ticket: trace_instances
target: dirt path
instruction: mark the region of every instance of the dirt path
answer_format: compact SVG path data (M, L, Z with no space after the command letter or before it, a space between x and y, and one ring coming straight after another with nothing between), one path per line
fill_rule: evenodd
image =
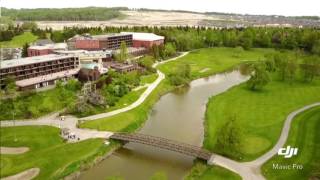
M0 147L0 154L21 154L26 152L30 150L29 149L28 147Z
M4 180L30 180L34 178L40 173L40 169L38 168L32 168L27 170L26 170L14 175L3 178L1 179Z
M279 139L275 146L269 151L257 159L250 162L246 162L242 163L232 160L229 159L219 155L213 155L208 162L208 164L213 165L218 165L228 169L234 172L239 174L243 179L248 180L260 180L265 179L263 175L261 173L261 166L275 155L277 154L278 150L284 146L287 140L292 120L300 113L308 109L310 109L317 106L320 106L320 102L312 104L303 107L289 114L286 119Z

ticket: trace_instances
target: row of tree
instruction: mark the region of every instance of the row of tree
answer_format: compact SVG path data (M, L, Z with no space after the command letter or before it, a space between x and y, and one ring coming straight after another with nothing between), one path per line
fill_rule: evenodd
M72 21L95 20L107 20L119 17L124 15L119 11L128 9L126 8L115 8L93 7L86 7L84 8L74 8L52 9L48 8L30 9L13 9L1 8L2 16L7 16L14 20L25 21Z
M260 90L271 81L270 73L275 73L278 75L278 79L282 81L287 81L291 83L299 78L306 82L311 82L316 78L314 77L320 76L320 59L316 56L305 57L301 63L297 57L291 57L286 53L282 53L278 52L276 53L266 55L266 60L262 61L255 62L250 65L250 72L251 70L250 78L247 82L249 89L254 90Z
M320 53L320 30L315 28L266 28L262 27L258 28L250 28L216 29L200 27L143 27L108 27L102 28L100 27L84 28L75 27L71 28L65 28L61 31L53 31L51 36L54 41L58 42L63 41L77 34L89 33L93 34L114 33L123 31L152 32L166 37L166 42L172 42L178 51L185 51L199 48L219 46L232 47L242 46L245 49L249 49L254 47L269 48L292 49L303 49L310 52Z

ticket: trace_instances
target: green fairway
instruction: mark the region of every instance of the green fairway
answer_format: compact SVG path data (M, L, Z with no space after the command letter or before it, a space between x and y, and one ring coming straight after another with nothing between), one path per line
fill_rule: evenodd
M203 162L196 162L192 168L190 172L186 177L185 179L188 180L222 180L220 179L227 180L241 180L241 177L235 173L219 166L211 166L207 165Z
M62 138L59 135L60 129L46 126L26 126L24 127L18 127L2 128L0 129L1 135L1 146L14 147L30 147L29 151L23 154L17 155L1 155L1 171L0 176L2 177L15 174L30 168L36 167L40 168L40 173L35 179L59 179L75 171L85 167L87 164L92 162L95 157L102 155L116 146L116 144L112 144L108 146L105 146L102 139L95 139L83 141L78 143L68 144L64 143ZM16 135L17 142L13 142Z
M249 91L245 84L239 85L220 95L210 98L207 107L206 114L204 147L212 151L225 155L227 150L220 149L216 147L218 133L222 126L233 116L236 118L237 125L243 132L242 140L240 139L242 146L237 151L243 154L242 157L236 157L237 155L233 154L232 156L237 159L241 159L244 161L252 160L260 156L272 147L278 139L286 116L293 111L309 104L320 101L320 81L317 80L309 84L307 83L297 82L291 83L276 81L274 80L267 85L263 91Z
M6 41L0 42L0 47L3 48L14 48L21 47L25 44L27 43L31 43L37 40L38 37L34 35L30 32L24 32L23 34L13 37L13 39L9 41Z
M320 178L320 140L320 107L315 107L304 112L298 115L293 121L285 147L288 146L298 148L298 155L291 158L287 159L282 156L275 156L265 164L262 166L263 174L269 179L282 179L299 180L306 179L304 180L315 178L315 179ZM293 164L302 165L304 169L298 169L284 170L274 169L272 164L287 165L293 166Z
M178 65L182 63L186 63L190 65L191 69L191 73L192 79L195 79L208 76L217 73L225 71L230 69L241 63L248 61L255 61L263 59L264 55L275 51L272 49L253 49L249 51L239 51L235 48L219 48L209 48L196 50L191 52L187 55L183 57L176 61L172 61L165 64L159 66L159 69L167 75L173 72L174 67L178 67Z

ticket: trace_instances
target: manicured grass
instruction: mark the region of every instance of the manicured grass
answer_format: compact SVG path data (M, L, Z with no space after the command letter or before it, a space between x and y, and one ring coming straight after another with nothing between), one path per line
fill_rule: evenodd
M225 154L224 150L216 147L217 137L220 129L230 118L230 116L235 116L237 125L244 132L241 140L242 146L239 150L243 155L240 159L245 161L257 158L271 148L278 140L284 121L289 113L304 106L315 102L320 101L320 80L317 80L309 84L308 83L296 82L291 83L276 81L274 80L267 85L264 90L255 92L248 90L246 84L239 85L220 95L210 98L207 105L205 127L205 134L204 147L214 152Z
M141 80L140 84L142 85L151 83L155 81L158 77L158 74L155 73L153 74L142 76L141 75Z
M23 34L13 37L12 40L8 41L6 41L0 42L0 47L3 48L9 48L24 47L22 46L26 43L31 43L37 40L38 37L34 35L30 32L24 32Z
M219 166L210 166L205 164L205 162L196 162L195 164L188 175L185 179L188 180L219 180L223 179L224 180L240 180L241 178L240 176L233 172Z
M15 174L30 168L36 167L40 168L40 173L35 179L59 179L75 171L85 167L89 162L93 162L94 158L105 153L118 145L112 143L110 146L105 146L102 139L93 139L71 144L65 144L59 134L60 129L46 126L24 126L20 127L0 128L1 136L1 146L14 147L30 147L29 151L23 154L17 155L5 155L1 154L1 169L0 176L2 177ZM18 141L14 142L14 137L16 136L17 140Z
M294 180L311 179L312 175L314 177L320 178L320 140L320 107L315 107L304 112L298 115L293 121L285 147L289 146L298 148L298 155L291 158L287 159L282 156L275 156L265 164L262 166L263 174L269 179L290 179ZM273 164L285 165L289 165L292 167L293 164L302 165L304 169L279 170L273 168Z
M222 72L228 70L232 68L236 65L248 61L255 61L263 59L264 55L275 51L272 49L253 49L249 51L243 51L239 53L236 48L224 48L212 48L200 49L192 52L176 61L172 61L165 64L159 66L159 69L166 74L170 74L174 68L174 67L178 67L178 64L185 63L189 64L191 68L191 73L192 79L195 79L211 75L215 73Z

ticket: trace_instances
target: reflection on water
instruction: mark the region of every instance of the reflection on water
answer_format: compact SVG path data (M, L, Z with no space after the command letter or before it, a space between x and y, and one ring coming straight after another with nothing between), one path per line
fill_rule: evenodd
M246 80L248 77L241 75L240 71L233 71L228 73L215 75L210 77L192 81L188 86L182 87L175 91L165 95L155 104L148 120L144 126L140 131L140 133L167 138L194 145L201 146L203 138L203 122L206 103L209 97L223 92L229 88ZM109 176L120 176L126 179L139 179L137 180L149 179L155 173L160 171L165 172L169 179L182 179L191 167L194 158L174 152L140 144L128 143L122 148L118 150L108 158L89 170L81 174L80 179L104 179Z

